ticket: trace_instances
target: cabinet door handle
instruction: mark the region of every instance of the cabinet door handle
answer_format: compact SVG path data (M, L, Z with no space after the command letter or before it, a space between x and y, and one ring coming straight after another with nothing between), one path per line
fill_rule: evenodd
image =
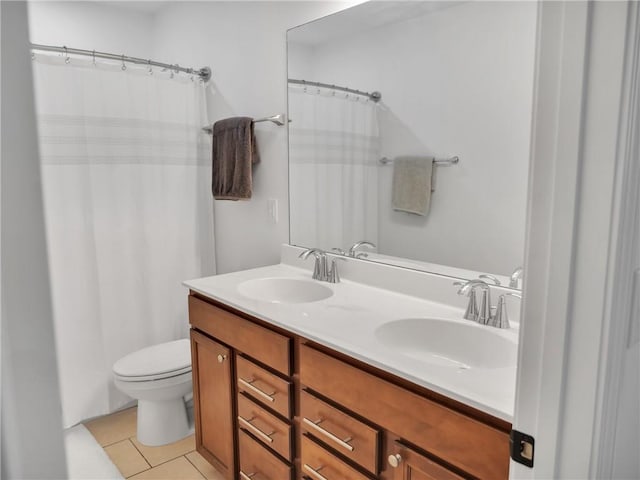
M222 354L218 354L217 357L217 359L218 363L222 363L226 360L227 356L227 355Z
M401 455L399 454L392 455L394 454L388 456L388 463L389 463L391 467L396 468L401 464L402 460L403 460Z
M275 390L269 394L258 388L251 383L255 382L255 379L250 381L245 380L239 376L238 382L244 387L250 390L256 394L270 402L274 402L275 398L272 396L276 394Z
M254 416L250 419L246 419L239 415L238 420L242 426L248 429L256 435L258 436L268 443L272 443L273 441L272 435L276 433L275 431L269 432L271 433L266 433L261 430L251 423L255 418Z
M303 464L303 469L314 478L317 480L329 480L324 476L319 473L319 471L325 466L322 466L316 469L313 468L307 464Z
M352 437L348 437L343 440L327 430L323 428L319 425L323 420L321 419L315 422L303 416L303 423L337 444L351 452L352 452L356 449L351 445L348 442L352 440Z

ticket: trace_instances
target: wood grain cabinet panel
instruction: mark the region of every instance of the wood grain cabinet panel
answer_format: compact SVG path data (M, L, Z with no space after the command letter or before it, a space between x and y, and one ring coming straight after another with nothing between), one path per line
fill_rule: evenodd
M286 418L291 418L291 395L292 383L262 368L244 357L236 356L237 380L237 385L238 391L243 392L270 409L271 409Z
M196 449L223 474L225 478L231 480L235 472L234 449L233 396L232 357L230 349L199 333L191 330L191 343L194 407L196 431Z
M432 460L400 444L396 444L392 460L395 467L392 467L394 473L393 480L464 480L464 478Z
M306 345L300 345L300 383L391 432L396 432L409 442L418 446L477 478L495 480L508 478L509 458L509 435L488 425L366 372L354 366L325 354Z
M239 478L242 480L290 480L292 476L292 468L280 460L259 444L245 432L241 431L239 433Z
M379 460L380 456L379 449L380 439L378 430L356 419L350 415L336 408L317 398L308 392L302 390L300 400L300 414L301 428L310 435L331 447L341 454L360 465L375 475L379 472Z
M255 438L266 446L272 449L286 459L291 461L291 426L287 423L281 420L240 393L238 396L238 427L251 433Z
M302 477L312 480L369 480L369 478L356 470L311 440L306 436L301 436L301 467Z
M191 295L189 299L189 320L193 327L206 333L237 350L248 354L260 362L286 375L291 375L291 339L223 309L199 299Z

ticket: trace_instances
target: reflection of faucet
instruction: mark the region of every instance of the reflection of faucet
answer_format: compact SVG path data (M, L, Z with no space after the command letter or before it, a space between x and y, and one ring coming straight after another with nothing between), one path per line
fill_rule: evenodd
M518 288L518 281L523 275L523 268L521 267L517 267L513 272L510 277L509 287L512 288Z
M366 253L362 253L358 254L357 251L358 248L363 247L376 248L376 245L368 241L360 241L355 243L350 247L348 252L348 256L356 258L366 258L367 254Z
M337 261L334 257L331 264L331 268L328 267L326 253L322 249L312 248L304 251L298 256L304 260L307 259L309 255L313 254L315 258L314 271L312 277L314 280L325 281L331 283L339 283L340 279L337 266Z
M500 286L501 284L500 280L495 276L490 274L482 274L478 276L480 277L478 278L483 279L491 280L495 285Z
M461 295L467 295L469 298L469 302L464 317L466 319L473 320L486 326L492 320L491 311L490 289L488 284L481 280L469 280L463 284L459 282L455 282L454 285L461 286L457 293ZM478 287L482 289L483 293L480 308L478 309L476 302L475 291Z

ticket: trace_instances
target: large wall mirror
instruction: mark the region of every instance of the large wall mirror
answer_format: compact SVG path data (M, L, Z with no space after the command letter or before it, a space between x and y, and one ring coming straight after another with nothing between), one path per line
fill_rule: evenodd
M523 263L535 52L536 10L535 2L413 2L368 2L288 31L290 210L290 244L347 251L355 243L366 239L377 247L366 251L368 259L470 279L482 273L496 275L504 286L513 271Z

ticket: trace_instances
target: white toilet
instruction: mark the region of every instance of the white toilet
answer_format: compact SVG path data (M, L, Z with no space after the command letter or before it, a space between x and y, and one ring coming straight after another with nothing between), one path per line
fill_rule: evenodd
M192 392L192 375L190 342L187 338L148 347L132 353L117 361L113 367L116 388L138 401L137 424L137 438L143 445L156 446L171 443L185 437L190 433L184 396Z

